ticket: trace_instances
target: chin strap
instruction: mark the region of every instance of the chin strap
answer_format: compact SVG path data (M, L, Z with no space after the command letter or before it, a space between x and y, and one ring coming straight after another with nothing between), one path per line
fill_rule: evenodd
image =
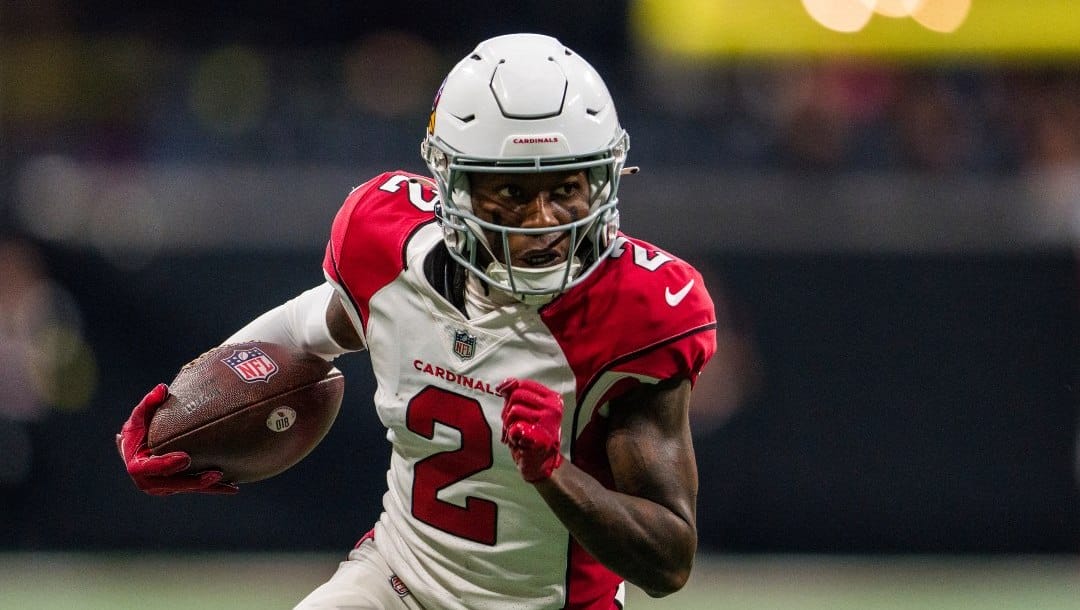
M545 267L528 267L508 266L493 261L486 269L487 275L497 282L523 290L536 291L546 291L542 294L532 294L515 291L507 291L516 299L526 304L536 306L546 304L555 298L563 289L564 279L567 275L567 262ZM569 278L575 278L581 267L581 261L575 256L569 263ZM496 286L491 286L491 290L503 290Z

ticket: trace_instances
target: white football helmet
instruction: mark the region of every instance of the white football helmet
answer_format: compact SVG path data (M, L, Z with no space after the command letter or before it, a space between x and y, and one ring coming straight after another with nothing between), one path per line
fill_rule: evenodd
M436 180L440 201L435 211L451 256L484 281L528 303L541 304L587 278L613 249L618 228L617 191L629 145L628 136L619 123L613 101L601 77L589 63L552 37L532 34L512 34L486 40L452 69L435 97L421 154ZM473 213L467 176L470 172L522 173L575 170L586 169L590 185L590 213L585 217L553 228L512 228L485 222ZM484 234L484 230L502 235L503 261L509 261L508 235L568 232L571 248L566 261L547 268L528 268L500 264ZM480 247L487 251L493 262L481 269Z

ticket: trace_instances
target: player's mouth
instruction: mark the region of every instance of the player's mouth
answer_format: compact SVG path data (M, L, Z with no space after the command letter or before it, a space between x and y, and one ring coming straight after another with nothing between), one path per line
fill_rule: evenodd
M552 265L563 260L564 256L557 248L542 248L540 249L533 249L519 255L516 262L516 266L533 267L544 267Z

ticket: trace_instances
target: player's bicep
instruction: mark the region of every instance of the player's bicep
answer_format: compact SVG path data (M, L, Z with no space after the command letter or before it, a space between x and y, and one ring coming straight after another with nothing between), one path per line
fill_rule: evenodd
M366 346L357 329L344 303L340 294L336 294L330 300L327 306L326 315L327 326L334 341L343 348L354 351L363 350Z
M664 506L690 523L694 523L698 485L697 469L688 416L691 385L688 379L666 381L655 385L643 384L612 403L607 449L616 489L621 492L648 499Z

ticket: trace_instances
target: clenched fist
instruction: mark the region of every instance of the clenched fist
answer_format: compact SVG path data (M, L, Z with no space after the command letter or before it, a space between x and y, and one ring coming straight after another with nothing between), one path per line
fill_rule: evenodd
M562 396L538 382L509 378L495 389L505 399L502 414L502 442L508 446L520 473L525 481L533 483L547 479L563 460L560 450L563 412Z

